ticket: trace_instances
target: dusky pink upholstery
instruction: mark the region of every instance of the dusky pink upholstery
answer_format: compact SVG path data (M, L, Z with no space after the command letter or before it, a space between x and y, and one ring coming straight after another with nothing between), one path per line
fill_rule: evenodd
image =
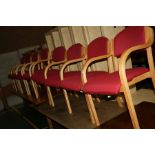
M57 78L59 78L59 70L57 69L52 69L48 70L48 71L47 75L48 79L45 79L44 74L45 69L40 69L42 70L35 71L32 75L31 79L37 83L39 84L48 85L49 80L50 82L55 76L55 80ZM52 60L55 62L57 62L65 60L65 51L66 51L64 47L62 46L55 48L52 55Z
M36 72L32 75L31 79L37 83L40 84L45 84L45 80L46 82L44 75L44 71L46 70L42 69L41 70L35 71ZM50 71L49 69L47 76L50 77L54 77L55 76L59 78L59 70L57 69L51 69Z
M48 49L43 49L39 54L41 60L43 60L48 58ZM29 72L25 72L22 77L22 79L26 80L30 80L31 78ZM39 75L40 76L41 75L37 73L41 72L42 74L42 70L37 70L39 69L35 68L35 72L33 74L34 77L37 77L35 79L39 78L40 79ZM34 62L38 60L38 56L36 52L34 56L33 54L32 61L33 62Z
M28 52L26 53L24 53L20 61L21 61L21 64L25 64L30 62L31 60L32 53ZM18 73L17 75L14 73L10 74L8 76L9 79L21 79L22 78L21 73Z
M115 50L114 54L116 57L120 57L123 52L131 47L145 43L145 39L144 26L130 26L128 27L124 30L122 31L118 34L117 35L114 39L114 52Z
M52 56L52 60L56 62L64 60L65 55L65 51L66 51L64 47L62 46L60 47L58 47L54 49Z
M24 53L21 59L21 64L25 64L30 62L31 61L31 57L32 53L28 52L29 53Z
M41 82L39 78L39 80L34 80L42 84L49 86L56 87L60 87L61 85L60 75L59 70L54 70L54 73L52 70L54 69L50 70L49 70L47 75L47 79L45 81L44 76L40 76L41 78ZM82 57L82 48L83 46L79 43L77 44L75 44L70 47L67 51L67 60L72 60L77 59ZM81 73L76 71L72 71L70 72L66 72L64 75L64 79L69 76L70 77L76 76L76 75ZM60 55L57 56L57 61L58 60L60 60L60 58L58 58ZM33 80L36 77L32 77Z
M103 71L103 74L98 74L98 75L94 72L92 76L94 78L88 78L88 80L86 84L84 85L83 89L84 93L91 94L98 94L111 95L115 95L119 93L121 85L119 74L118 72L110 73L105 74ZM128 49L137 45L140 45L145 43L144 35L145 35L144 31L144 27L136 27L132 26L134 27L128 27L124 30L119 33L114 39L114 55L118 57L120 57L123 52ZM126 72L127 80L130 81L134 78L140 75L149 71L148 69L143 67L138 67L140 68L127 69Z
M44 49L38 54L40 55L40 59L43 60L48 58L48 49Z
M88 46L87 51L88 49L87 53L88 59L99 56L107 54L107 51L108 39L104 37L100 37L98 38L97 38L91 42ZM70 73L69 72L68 76L64 77L64 79L61 83L61 87L65 89L77 91L81 91L83 86L82 83L81 76L81 72L76 72L78 73L72 73L74 74ZM93 73L94 72L89 72L88 75L89 78L91 78L91 76ZM95 73L100 74L99 70L98 72ZM69 76L69 74L70 74L72 75Z
M83 89L84 93L93 94L99 94L110 95L114 95L118 94L120 90L121 84L118 71L110 74L108 72L107 74L103 73L98 74L97 76L95 72L94 71L94 75L92 75L92 77L87 79L89 80L87 82L84 86ZM127 80L130 81L135 77L139 76L140 75L149 71L149 70L143 67L135 68L131 69L127 69L126 72Z
M32 54L32 62L34 62L38 60L38 53L36 52Z
M88 56L88 59L99 56L103 55L108 54L107 51L108 43L108 39L105 37L100 37L98 38L97 38L91 42L88 46L88 54L87 52Z
M77 44L75 44L68 49L67 52L67 60L72 60L76 59L81 58L82 54L81 56L82 45L79 43ZM79 51L80 51L80 52L79 53Z

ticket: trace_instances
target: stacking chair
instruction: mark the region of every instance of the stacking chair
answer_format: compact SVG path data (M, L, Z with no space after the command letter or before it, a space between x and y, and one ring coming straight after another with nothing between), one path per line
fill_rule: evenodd
M69 114L73 114L72 113L71 105L70 104L68 95L66 89L68 90L72 90L73 89L68 89L68 87L66 86L73 87L74 87L74 82L72 82L72 79L76 79L78 80L80 76L81 78L81 73L79 66L80 61L82 64L82 65L84 64L86 59L86 55L85 48L79 43L72 45L67 51L67 61L62 67L60 71L60 75L59 79L57 79L58 84L59 82L59 88L60 86L63 90L63 92L68 109ZM68 67L69 69L71 65L75 64L74 65L76 64L77 66L77 70L75 71L67 70ZM75 91L74 88L73 90Z
M78 43L79 44L75 44L70 47L67 51L66 57L66 61L62 67L61 72L67 69L67 71L68 71L68 68L70 64L74 64L84 60L85 55L84 54L83 47L82 45ZM48 67L47 67L45 71L45 79L46 79L44 83L47 87L47 89L50 87L54 87L58 88L61 87L61 81L60 74L62 73L58 73L58 75L57 76L53 76L48 73L49 72ZM72 113L72 110L69 101L68 103L67 93L65 89L63 89L63 91L65 98L67 106L67 109L70 114ZM73 77L77 75L80 75L80 72L78 71L70 71L72 72L67 72L65 73L64 77ZM52 104L54 105L54 100L53 102L52 94L49 94L50 99Z
M39 53L39 57L40 59L32 64L29 69L29 73L28 80L30 80L32 85L33 91L35 95L35 98L37 99L39 98L38 85L31 79L35 78L33 79L37 79L39 78L41 74L43 74L45 68L50 62L51 60L52 62L52 59L49 53L51 53L47 50L49 49L44 49Z
M89 59L85 65L82 71L83 85L84 85L83 89L87 102L90 106L91 111L93 118L95 121L96 126L99 126L100 124L94 104L92 98L92 94L111 95L116 95L116 96L122 93L124 94L127 105L133 126L135 128L140 128L137 116L130 91L130 87L139 82L145 79L150 78L152 79L153 85L155 89L155 72L153 59L151 46L153 42L154 38L153 31L150 27L138 27L134 26L132 27L128 27L119 33L114 39L111 46L111 51L114 59L114 57L120 58L118 66L118 71L116 71L112 73L107 73L103 72L100 74L94 72L94 73L89 80L88 75L87 69L90 64L94 63L94 60L103 61L101 60L107 56L93 58ZM144 52L146 51L149 66L148 68L142 67L138 67L130 69L125 69L125 64L127 60L127 59L131 53ZM88 53L89 51L89 46L88 48Z
M110 43L108 39L104 37L99 37L91 42L85 50L84 52L86 56L84 56L78 60L81 61L82 61L85 67L89 62L98 60L109 57L111 55L110 52ZM66 90L69 90L78 92L82 92L83 88L83 84L81 76L81 72L77 72L73 74L72 72L66 72L64 70L68 65L73 64L71 63L75 61L68 61L62 68L60 73L61 79L61 87L63 88L65 97L66 99L67 104L70 105L69 99L67 95ZM104 74L109 74L105 71L104 73L100 71L90 71L89 73L88 71L87 78L89 79L93 78L96 74L99 75L103 73ZM95 123L94 116L91 107L92 107L88 101L87 104L90 115L91 120L93 124ZM64 77L66 73L68 73L69 76ZM77 60L74 62L78 62ZM97 79L93 80L96 81L96 80ZM95 87L94 88L95 90ZM86 98L87 100L87 97Z
M13 84L13 89L14 87L15 91L20 91L23 95L23 91L22 86L20 81L21 77L21 71L20 73L22 66L23 68L24 64L30 63L32 60L31 55L32 57L32 53L30 52L26 52L28 53L24 53L21 60L21 63L12 67L12 68L9 75L9 80L10 78Z
M52 94L50 89L50 85L49 87L48 82L50 82L58 78L59 78L59 69L61 65L65 62L66 62L66 51L64 47L62 46L55 48L52 53L50 60L51 61L47 66L42 69L37 71L36 73L35 71L35 67L36 67L38 62L34 63L33 67L32 68L32 77L31 75L32 82L34 86L34 90L36 95L37 100L39 97L39 93L36 88L34 84L35 83L39 84L40 85L46 86L48 98L49 100L49 104L54 107L54 104ZM48 78L46 81L47 76L50 77L48 81ZM46 76L44 76L44 72L46 72ZM50 59L46 60L44 61L50 61L48 60ZM53 67L58 67L56 68Z

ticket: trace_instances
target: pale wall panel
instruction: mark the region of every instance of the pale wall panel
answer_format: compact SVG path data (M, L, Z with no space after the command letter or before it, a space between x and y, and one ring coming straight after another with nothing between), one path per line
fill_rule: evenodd
M73 41L76 43L80 43L84 46L86 46L86 41L83 33L83 29L82 26L71 26L70 31L71 29L71 34L73 38Z
M52 41L52 36L50 34L46 34L45 37L47 44L48 49L49 51L49 55L51 55L54 48L53 39Z
M63 45L61 41L60 35L58 31L55 31L51 33L51 35L53 38L54 47L58 47Z

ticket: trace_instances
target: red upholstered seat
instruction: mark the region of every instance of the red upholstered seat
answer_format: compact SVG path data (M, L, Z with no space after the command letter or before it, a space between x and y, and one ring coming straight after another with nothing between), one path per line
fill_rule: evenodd
M83 86L81 78L81 73L80 71L78 72L70 72L66 73L68 72L65 73L65 77L63 81L61 83L61 87L69 90L79 91L83 90ZM88 72L87 75L88 80L90 80L92 77L94 80L94 76L93 75L97 76L101 74L101 75L104 74L109 74L106 72L98 71L94 72L94 71L92 72Z
M61 81L61 87L65 89L70 90L80 91L82 86L81 76L81 72L79 71L75 72L66 72L64 75L64 79L65 80Z
M44 81L46 81L44 77L44 72L45 70L44 69L42 70L35 71L31 78L32 78L32 81L33 79L36 83L41 84L45 84L46 86L47 82ZM55 78L53 77L59 78L59 70L55 69L52 69L48 71L48 77L52 77Z
M30 80L31 79L30 75L28 71L27 71L22 75L22 79L25 80Z
M117 72L105 74L105 71L102 75L101 73L97 75L94 71L94 73L93 78L88 78L88 80L86 84L84 85L83 89L84 93L93 94L101 94L110 95L114 95L118 94L121 86L120 78L119 77L119 73ZM142 67L136 67L138 68L128 69L126 71L127 80L130 81L135 77L136 77L144 73L150 71L146 68Z
M88 47L88 54L87 52L88 59L99 56L106 54L107 54L107 45L108 39L104 37L100 37L98 38L97 38L90 43ZM81 77L81 73L79 72L75 73L69 72L67 73L65 73L65 76L64 79L61 83L61 87L68 90L81 91L83 87ZM94 72L89 72L88 73L87 78L90 79L94 77L92 76L94 73ZM95 72L96 73L98 74L96 75L99 75L104 72L102 72L99 71ZM67 74L69 75L67 77L66 74ZM105 73L108 74L105 72L103 73Z
M15 79L21 80L22 78L21 72L18 72L18 74L14 74L12 75L14 78Z

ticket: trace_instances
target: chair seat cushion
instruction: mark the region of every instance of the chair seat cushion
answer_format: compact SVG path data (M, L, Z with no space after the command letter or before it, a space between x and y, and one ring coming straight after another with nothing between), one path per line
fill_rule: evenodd
M83 88L83 86L81 78L81 72L79 71L75 72L68 72L68 73L66 72L64 80L61 82L61 87L68 90L81 91ZM88 79L94 78L94 74L95 76L97 75L104 74L108 74L107 72L97 71L95 72L88 72L87 75L87 79Z
M48 78L44 81L44 85L47 85L53 87L61 87L62 85L62 81L60 80L60 76L58 71L58 74L55 76L51 75L53 74L48 74ZM64 73L64 79L69 78L70 79L77 76L77 78L79 74L80 76L80 72L72 71L73 72L68 72Z
M79 71L75 71L71 72L66 72L64 76L64 80L62 81L61 82L61 87L65 89L70 90L80 91L82 86L81 76L81 72Z
M12 77L13 79L22 80L22 77L21 72L18 72L18 74L12 74Z
M110 74L98 74L98 75L94 72L93 78L88 79L87 83L84 85L83 89L84 93L93 94L99 94L110 95L114 95L118 94L120 90L121 84L118 71ZM138 68L128 69L126 71L127 80L130 81L134 78L144 73L149 71L149 70L143 67L136 67Z
M31 79L37 83L39 84L43 84L46 85L47 81L48 80L44 78L44 71L46 70L42 69L41 70L35 71L32 75ZM58 78L59 78L59 70L57 69L51 69L53 70L49 70L47 74L48 79L51 78L55 78L53 77Z

